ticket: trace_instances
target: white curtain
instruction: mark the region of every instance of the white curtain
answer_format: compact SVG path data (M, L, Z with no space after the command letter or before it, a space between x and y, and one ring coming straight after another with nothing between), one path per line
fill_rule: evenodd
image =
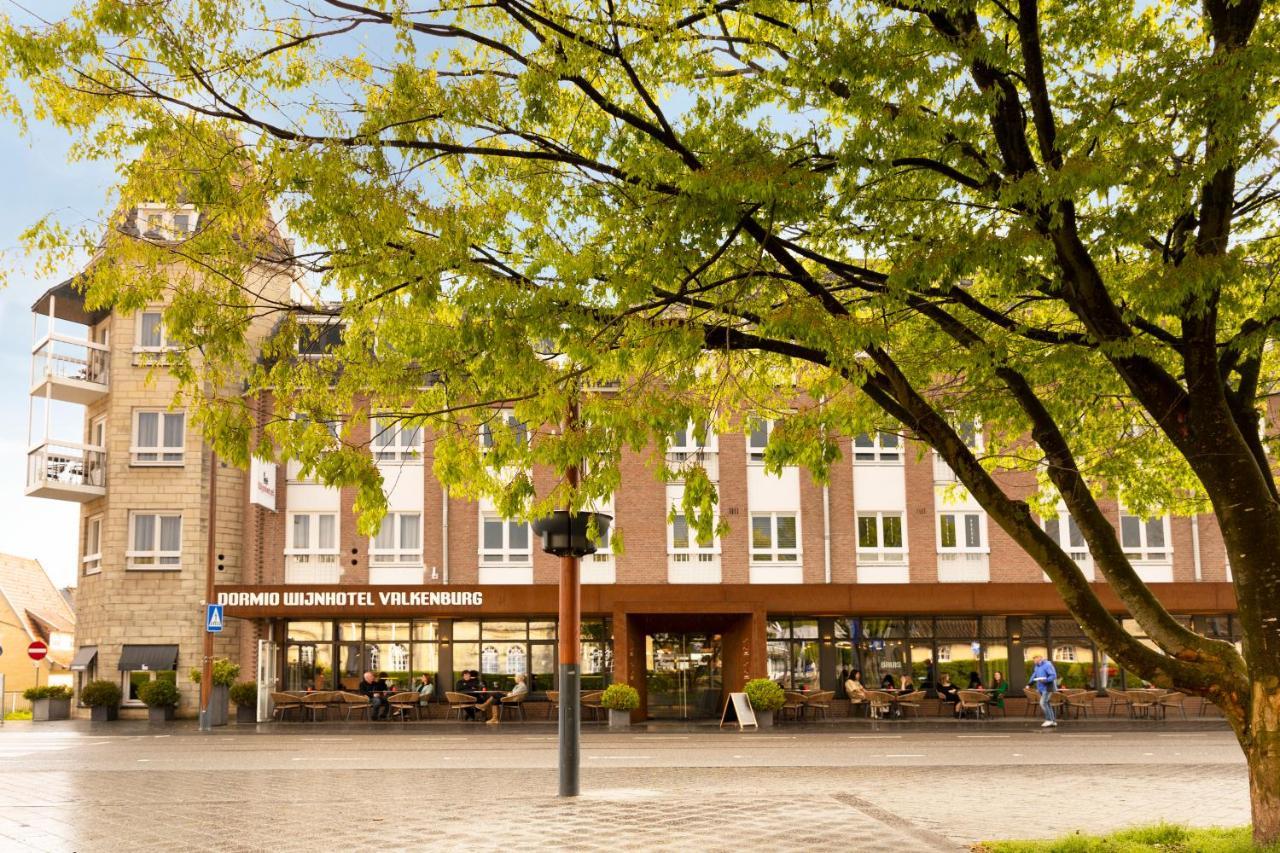
M159 413L153 412L140 412L138 416L138 427L137 446L141 448L153 448L159 446Z

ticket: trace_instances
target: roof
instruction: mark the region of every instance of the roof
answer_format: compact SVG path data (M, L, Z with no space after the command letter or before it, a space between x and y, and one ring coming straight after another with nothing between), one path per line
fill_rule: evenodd
M50 300L52 300L56 318L81 325L93 326L110 314L109 310L103 309L92 311L86 309L83 294L74 287L75 279L71 278L51 288L40 296L32 306L32 312L38 314L49 314Z
M47 641L51 631L72 633L75 625L75 614L38 561L0 553L0 596L9 606L30 639Z

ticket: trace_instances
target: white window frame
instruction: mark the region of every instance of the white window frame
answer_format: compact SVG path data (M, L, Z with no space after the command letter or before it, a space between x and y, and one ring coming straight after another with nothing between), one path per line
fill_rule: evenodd
M907 563L908 546L906 513L901 511L865 511L855 513L856 552L858 563L903 564ZM891 518L898 519L900 536L902 543L900 547L885 547L885 520ZM865 544L862 534L862 519L875 519L876 542L873 546Z
M776 423L771 419L753 418L749 423L747 434L747 454L749 464L763 465L765 460L765 452ZM756 445L757 427L762 427L764 434L764 445Z
M1077 663L1076 647L1073 645L1059 644L1055 644L1053 648L1053 661L1064 663Z
M182 528L183 514L179 511L153 510L131 511L128 518L128 534L129 548L126 552L126 568L130 570L149 571L173 571L181 569ZM179 523L179 541L177 550L163 551L159 549L163 518L177 518ZM153 539L148 549L140 548L136 539L136 519L142 516L154 516Z
M680 463L709 454L716 453L718 449L718 436L709 424L701 436L697 435L697 426L694 421L689 421L683 431L667 436L667 456L669 461Z
M174 350L177 346L170 342L164 318L163 307L150 307L137 312L135 324L135 337L133 351L137 353L162 353ZM144 318L149 315L157 315L159 319L160 345L142 344Z
M951 662L951 643L944 641L937 644L937 652L936 663L947 663Z
M531 527L528 522L506 519L494 512L481 512L479 534L477 543L480 565L487 567L532 566L533 535ZM485 542L485 532L486 524L496 524L501 522L502 542L498 548L487 548ZM512 532L521 526L525 528L526 548L516 548L512 546Z
M421 567L423 563L423 514L417 510L412 512L388 512L381 523L385 526L390 522L394 545L390 548L382 548L377 545L377 536L369 539L369 559L371 567L395 567L406 566ZM411 548L401 545L405 520L409 517L416 518L418 546Z
M131 438L130 457L130 465L152 467L182 467L185 460L186 410L171 411L166 409L144 408L134 410ZM157 415L157 438L160 444L153 446L143 446L139 443L140 427L142 415ZM182 444L176 447L164 445L167 421L174 417L182 419ZM156 459L141 459L142 455L154 455ZM177 458L165 459L166 456Z
M300 326L308 325L321 326L336 326L340 331L345 329L347 324L338 318L330 315L307 314L296 317L295 322ZM333 352L329 351L317 352L302 352L299 348L303 342L301 334L295 344L295 355L300 358L309 360L333 357Z
M95 514L86 518L82 546L83 555L82 560L83 574L87 576L101 573L101 553L102 533L104 514ZM94 548L90 552L91 543Z
M1171 536L1170 521L1168 514L1146 520L1120 506L1118 533L1123 551L1133 562L1145 562L1162 564L1171 563L1173 554L1173 548ZM1136 520L1140 543L1136 547L1125 543L1124 525L1126 517ZM1155 548L1148 543L1148 525L1154 521L1160 521L1164 545Z
M493 417L515 432L524 431L524 439L527 444L531 441L531 433L527 424L520 420L512 409L502 409L493 413ZM478 441L483 451L488 451L494 447L494 435L489 423L485 422L480 425L478 433Z
M903 464L904 454L904 440L899 434L878 431L873 434L864 433L856 435L851 439L854 465L890 465L899 466ZM886 445L885 438L891 438L896 444ZM859 439L866 439L871 443L859 445Z
M1056 515L1043 518L1041 526L1050 537L1079 565L1091 562L1091 554L1088 544L1074 519L1065 508L1059 507ZM1079 544L1073 541L1073 533L1079 536Z
M792 566L801 564L802 542L799 513L791 512L760 512L751 514L749 520L750 558L752 564L772 566L780 565ZM795 547L784 548L778 545L778 522L781 517L793 519L795 532ZM755 544L755 522L759 519L769 519L769 529L770 543L768 547L758 548Z
M371 433L370 440L371 452L377 462L421 463L423 459L424 443L423 426L410 426L403 419L376 417L370 420Z
M936 531L937 535L937 549L939 553L959 553L970 554L989 553L986 516L985 512L970 510L948 510L937 513ZM943 542L943 519L947 517L953 517L956 534L956 545L946 547ZM974 546L967 543L968 526L967 517L976 517L979 544Z
M137 210L135 226L138 234L144 237L149 236L152 230L157 231L160 238L170 240L188 236L194 233L198 218L198 213L195 205L182 205L176 208L170 208L155 204L139 205ZM186 229L178 230L176 220L176 216L188 216L188 225ZM151 228L153 218L157 221L158 228Z
M337 564L340 552L341 539L340 532L340 514L335 511L302 511L286 513L286 546L284 553L292 565L322 565ZM320 519L327 516L333 518L333 546L326 548L318 545L320 534ZM295 518L308 517L307 542L304 546L297 543L295 537Z
M676 562L712 562L721 551L719 537L713 532L710 543L705 545L697 541L692 530L689 526L685 514L678 511L669 521L667 525L667 535L668 555ZM676 544L675 535L677 521L684 524L686 544L682 546Z

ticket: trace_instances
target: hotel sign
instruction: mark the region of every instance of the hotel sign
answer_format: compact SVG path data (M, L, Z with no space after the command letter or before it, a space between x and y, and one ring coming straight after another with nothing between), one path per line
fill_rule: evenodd
M250 502L263 507L273 512L276 511L277 477L277 465L254 456L251 460L250 469Z
M281 615L287 615L291 611L313 611L318 609L331 608L346 612L366 610L372 612L401 608L460 607L482 607L484 602L484 592L479 590L325 590L307 589L291 590L265 589L224 591L217 592L217 603L226 607L228 615L244 615L237 611L255 611L268 608Z

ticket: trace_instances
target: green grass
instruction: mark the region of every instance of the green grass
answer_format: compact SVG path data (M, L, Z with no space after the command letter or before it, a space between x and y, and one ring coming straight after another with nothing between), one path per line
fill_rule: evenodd
M975 853L1155 853L1258 853L1280 853L1280 844L1259 848L1252 845L1250 827L1197 829L1170 824L1131 829L1104 836L1092 836L1075 834L1044 841L1007 841L985 842L974 846Z
M6 713L4 716L4 720L32 720L32 712L29 710L16 710Z

